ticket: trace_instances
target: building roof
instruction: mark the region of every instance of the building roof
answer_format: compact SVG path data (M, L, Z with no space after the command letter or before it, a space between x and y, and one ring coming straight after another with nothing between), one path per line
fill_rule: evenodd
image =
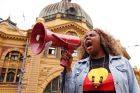
M18 39L16 38L21 39L27 38L26 37L27 31L26 30L22 30L17 27L17 24L12 21L11 20L9 16L6 20L2 20L4 19L0 18L0 37L9 38Z
M49 5L42 9L42 10L39 15L39 17L40 17L44 18L46 22L48 21L55 20L57 14L61 14L61 18L68 20L80 21L84 21L91 29L93 26L92 21L88 14L82 9L83 8L78 5L79 4L73 3L71 3L71 0L62 0L62 1L52 4Z
M6 22L7 23L11 26L16 29L18 29L16 25L18 25L12 21L11 20L10 16L5 20L4 21L1 17L0 19L0 23Z

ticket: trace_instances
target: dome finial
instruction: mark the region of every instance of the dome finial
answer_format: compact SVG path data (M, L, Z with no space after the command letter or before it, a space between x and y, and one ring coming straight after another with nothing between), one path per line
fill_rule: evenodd
M71 2L71 0L63 0L61 1Z

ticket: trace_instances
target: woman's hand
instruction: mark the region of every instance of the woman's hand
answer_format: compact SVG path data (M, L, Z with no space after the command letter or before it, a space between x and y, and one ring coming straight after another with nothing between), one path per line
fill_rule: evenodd
M67 73L71 71L71 64L73 59L72 54L68 51L66 50L62 52L62 56L60 60L60 65L64 67L65 69L66 67L66 71Z

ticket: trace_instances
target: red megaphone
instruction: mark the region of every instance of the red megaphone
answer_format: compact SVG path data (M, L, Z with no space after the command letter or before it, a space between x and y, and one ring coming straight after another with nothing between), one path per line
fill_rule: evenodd
M43 49L44 49L46 44L51 41L52 42L51 46L54 47L63 47L69 51L71 53L72 53L72 49L77 48L80 44L80 38L75 36L60 34L52 32L47 29L45 29L42 23L39 23L35 24L35 25L32 31L30 39L30 43L31 49L33 53L37 54L41 53Z

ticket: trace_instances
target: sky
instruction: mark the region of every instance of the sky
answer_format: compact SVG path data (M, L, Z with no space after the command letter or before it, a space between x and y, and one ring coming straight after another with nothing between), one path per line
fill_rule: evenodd
M91 18L93 22L93 26L96 27L98 27L112 34L115 38L120 40L122 44L126 49L131 57L130 64L131 62L132 67L137 66L139 69L140 67L140 38L139 34L138 34L140 30L140 15L139 8L140 10L139 0L71 0L71 2L79 4ZM10 15L11 20L16 23L17 23L18 28L23 29L30 29L35 22L35 21L39 14L42 9L48 5L54 3L61 1L62 0L0 0L0 18L7 19Z

